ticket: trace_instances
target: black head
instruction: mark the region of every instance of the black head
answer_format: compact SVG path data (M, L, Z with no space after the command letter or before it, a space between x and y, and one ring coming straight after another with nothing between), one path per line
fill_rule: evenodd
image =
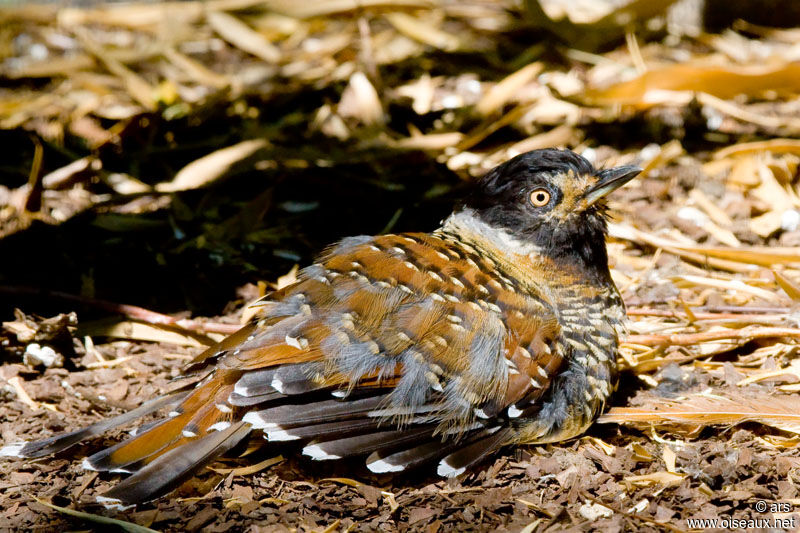
M569 150L543 149L522 154L495 168L482 178L471 195L463 202L463 207L472 210L478 218L492 227L505 230L517 240L536 246L540 253L555 258L580 259L586 262L607 264L604 238L607 230L605 196L634 178L642 170L631 166L600 170L596 170L585 158Z

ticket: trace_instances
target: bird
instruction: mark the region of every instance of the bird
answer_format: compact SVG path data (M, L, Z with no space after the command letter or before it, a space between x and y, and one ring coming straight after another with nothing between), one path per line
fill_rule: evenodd
M188 384L122 414L80 429L37 441L7 444L0 455L27 458L47 456L151 414L159 418L134 429L130 437L83 460L84 469L131 474L97 499L106 505L130 506L168 494L216 458L240 449L242 443L295 441L304 456L313 461L360 459L373 473L393 473L428 467L447 478L461 475L504 447L558 442L582 435L603 409L616 387L619 339L625 334L626 311L610 273L606 245L608 211L606 197L642 171L636 166L596 169L587 159L569 150L539 149L515 156L479 178L435 231L347 237L324 250L313 263L300 271L295 282L256 301L254 318L236 332L191 359L184 372Z

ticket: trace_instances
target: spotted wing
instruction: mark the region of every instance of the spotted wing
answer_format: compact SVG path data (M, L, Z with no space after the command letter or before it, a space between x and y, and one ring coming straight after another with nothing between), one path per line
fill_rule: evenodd
M493 263L465 244L423 234L346 239L301 274L301 280L278 297L264 302L256 328L240 345L220 356L218 367L252 370L241 377L229 399L231 407L249 407L243 419L266 432L268 439L313 439L303 451L318 460L373 453L367 464L375 471L398 470L466 446L470 441L488 439L498 446L509 440L507 421L536 406L537 401L562 363L553 346L559 328L549 305L500 274ZM430 448L409 453L400 441L420 442L430 438ZM321 401L310 393L328 390L334 395ZM294 402L303 394L310 400ZM322 411L308 411L313 406Z
M348 238L326 252L317 263L301 271L297 283L264 299L254 321L196 358L191 370L199 377L196 387L171 401L169 417L141 430L132 438L89 457L84 464L91 469L135 472L107 495L126 503L146 500L166 492L201 466L236 445L253 428L262 430L269 441L303 440L305 454L320 460L370 454L366 465L375 472L398 471L441 458L439 473L453 476L512 439L514 418L537 409L537 402L564 362L554 347L559 327L549 303L530 289L525 290L498 272L493 262L466 244L427 234ZM27 456L24 448L15 450L16 455ZM61 449L52 442L47 451ZM99 433L97 429L80 437Z

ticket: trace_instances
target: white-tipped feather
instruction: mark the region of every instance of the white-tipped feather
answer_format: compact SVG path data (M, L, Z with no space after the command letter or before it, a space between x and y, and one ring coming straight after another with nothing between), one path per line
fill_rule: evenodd
M308 347L308 343L307 339L300 337L295 338L288 335L286 335L284 340L287 345L294 347L298 349L305 349Z
M82 462L81 467L83 470L90 471L96 471L96 469L91 463L88 458L84 458Z
M207 432L214 431L222 431L229 428L231 425L231 423L227 421L221 421L215 423L208 427Z
M466 471L465 467L458 468L454 468L445 461L447 460L442 460L439 464L437 470L437 474L443 477L451 478L456 477L460 475Z
M522 413L522 410L518 409L515 405L510 405L512 406L509 406L507 411L510 418L515 418L519 417Z
M241 420L251 425L255 429L265 429L277 427L276 423L264 421L260 414L254 411L249 412L245 414L245 415Z
M283 384L283 382L279 379L280 378L274 377L270 384L274 389L280 393L284 393Z
M240 380L235 383L234 387L233 394L236 394L240 396L248 396L249 394L249 388L242 384Z
M192 431L187 430L183 430L181 435L187 438L193 438L198 436L198 434Z
M367 464L368 469L374 473L378 473L399 472L404 470L405 466L401 464L399 465L392 464L386 461L381 459Z
M7 457L22 457L20 453L26 443L21 442L3 446L0 450L0 456Z
M304 447L302 452L302 454L310 457L314 460L329 460L340 459L340 456L330 454L326 452L318 445L311 445Z
M112 498L101 496L97 496L96 501L101 504L107 509L112 510L123 511L135 507L135 505L123 505L120 499Z
M277 430L273 431L270 431L265 434L265 437L270 441L285 441L298 440L300 437L291 434L286 430Z
M215 404L215 406L220 412L225 413L231 413L233 409L229 406L225 404L217 403L219 404Z

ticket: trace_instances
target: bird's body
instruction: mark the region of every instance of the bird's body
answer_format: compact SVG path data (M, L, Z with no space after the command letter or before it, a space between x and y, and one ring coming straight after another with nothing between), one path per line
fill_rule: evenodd
M258 301L255 319L241 330L198 356L187 371L194 383L129 413L79 431L38 442L6 446L5 455L40 457L159 409L168 412L162 421L119 444L87 458L83 464L90 469L135 472L105 496L128 504L146 500L171 490L199 468L248 437L277 441L298 440L305 455L316 460L362 457L373 472L395 472L438 461L438 473L453 477L504 445L561 441L582 433L602 409L615 386L617 345L626 313L608 270L601 198L637 173L631 168L596 171L586 161L569 151L545 150L522 155L495 169L435 232L346 238L323 253L316 263L300 271L297 282Z

